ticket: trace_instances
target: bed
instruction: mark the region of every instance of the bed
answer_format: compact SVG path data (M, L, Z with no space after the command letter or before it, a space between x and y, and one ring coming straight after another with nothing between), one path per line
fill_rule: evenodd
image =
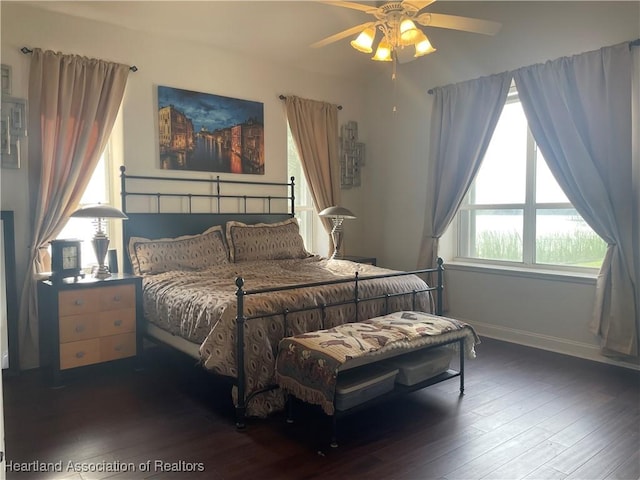
M128 254L124 259L125 270L143 276L144 335L193 356L209 372L232 379L237 427L244 428L246 415L262 417L284 408L285 397L274 382L278 342L285 337L376 317L388 313L407 309L439 313L434 305L442 305L442 263L435 269L407 272L399 272L349 261L324 258L306 251L295 218L294 179L287 183L237 181L129 175L121 166L122 207L129 219L123 223L123 241ZM437 285L429 286L420 276L436 273ZM441 299L434 303L433 292Z

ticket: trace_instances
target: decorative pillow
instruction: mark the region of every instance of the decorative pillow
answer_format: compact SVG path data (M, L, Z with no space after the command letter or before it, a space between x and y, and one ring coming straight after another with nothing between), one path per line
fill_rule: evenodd
M129 251L133 272L138 275L145 274L156 274L176 270L199 270L211 267L216 265L229 263L227 249L225 244L221 226L215 226L198 235L188 235L175 238L149 239L138 237L131 237L129 243Z
M233 262L253 260L266 260L304 258L310 255L305 249L303 240L299 232L299 226L295 217L281 222L270 224L262 223L250 225L235 221L228 221L225 226L227 242L229 246L230 257Z

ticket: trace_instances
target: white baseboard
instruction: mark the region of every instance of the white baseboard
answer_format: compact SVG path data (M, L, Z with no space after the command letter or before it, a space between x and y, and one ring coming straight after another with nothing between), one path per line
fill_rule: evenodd
M479 336L483 336L508 342L568 355L585 359L618 366L635 370L640 370L640 365L627 362L619 361L606 357L601 354L598 346L594 345L546 335L473 321L463 320L473 326Z

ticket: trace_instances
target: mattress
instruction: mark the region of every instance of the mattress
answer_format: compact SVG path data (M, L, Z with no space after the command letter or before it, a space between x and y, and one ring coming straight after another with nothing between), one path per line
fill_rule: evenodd
M350 370L342 373L338 375L335 393L335 409L339 411L343 411L354 407L393 390L394 386L394 380L399 370L382 365L376 364Z

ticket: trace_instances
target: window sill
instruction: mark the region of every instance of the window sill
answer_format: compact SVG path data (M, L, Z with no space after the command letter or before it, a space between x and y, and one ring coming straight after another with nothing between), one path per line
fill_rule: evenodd
M505 276L512 276L522 278L527 278L568 283L596 285L597 273L565 271L536 268L528 268L513 266L475 263L458 260L450 260L444 264L446 270L469 272Z

